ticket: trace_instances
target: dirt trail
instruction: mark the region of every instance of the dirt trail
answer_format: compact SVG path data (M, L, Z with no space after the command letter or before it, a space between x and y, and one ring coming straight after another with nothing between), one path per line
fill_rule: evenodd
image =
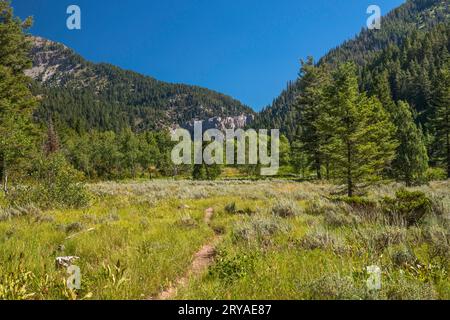
M215 236L211 241L203 246L194 256L193 262L184 276L178 279L167 288L156 296L150 298L150 300L171 300L176 296L179 289L187 285L190 279L194 277L198 276L202 274L213 264L216 253L216 248L220 240L220 236ZM209 208L205 210L204 222L209 225L214 215L214 209Z

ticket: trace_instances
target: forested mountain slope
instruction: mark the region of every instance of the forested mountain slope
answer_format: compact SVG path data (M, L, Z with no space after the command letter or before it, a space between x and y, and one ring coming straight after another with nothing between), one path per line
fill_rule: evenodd
M64 45L34 36L31 57L33 61L33 68L26 73L36 81L33 90L42 100L36 116L45 122L50 114L60 123L81 132L90 129L118 131L129 126L135 131L158 129L170 127L174 125L183 125L195 119L204 120L214 118L216 123L221 125L242 126L253 118L254 112L248 107L230 97L201 87L167 83L107 64L96 64L89 62Z
M386 72L392 92L392 98L396 101L402 99L408 101L420 115L419 119L424 125L427 120L427 114L431 113L431 96L437 80L437 72L442 66L450 48L449 38L450 18L450 12L447 0L411 0L391 12L383 18L381 30L371 30L363 29L357 37L332 50L319 61L320 65L327 64L333 67L342 62L351 61L355 62L358 67L361 88L373 93L375 79ZM288 83L287 87L273 103L259 114L253 125L255 127L262 127L279 128L292 140L298 129L299 113L294 106L299 87L298 80Z

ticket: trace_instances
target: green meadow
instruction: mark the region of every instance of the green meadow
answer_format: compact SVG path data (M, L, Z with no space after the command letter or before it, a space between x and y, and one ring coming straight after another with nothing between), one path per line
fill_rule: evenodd
M0 299L157 299L162 291L173 288L167 299L450 299L449 259L450 237L448 222L450 203L450 182L436 182L420 188L404 189L398 184L381 185L368 189L365 196L352 198L335 196L339 188L328 184L281 181L228 181L202 182L163 180L151 182L101 183L88 185L92 195L89 206L83 209L42 211L32 206L2 210L0 216ZM81 289L68 289L66 283L69 276L66 269L56 264L56 257L75 256L80 258L74 262L81 270ZM214 254L204 261L204 269L191 271L198 251L207 244L214 246ZM367 271L368 266L378 266L381 270L381 289L372 289L366 284L371 275ZM205 209L215 210L211 220L205 221ZM413 194L414 200L408 202L407 196Z

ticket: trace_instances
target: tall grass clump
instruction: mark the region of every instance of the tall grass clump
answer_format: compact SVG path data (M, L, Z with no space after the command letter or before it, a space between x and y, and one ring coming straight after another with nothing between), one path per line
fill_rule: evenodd
M264 242L269 240L274 235L278 233L284 233L288 232L289 228L287 224L278 217L269 216L260 214L250 217L252 218L245 220L247 221L237 223L233 228L231 237L234 243L241 242L245 242L249 243L254 242Z
M272 207L271 211L273 215L279 217L284 218L288 218L295 217L301 214L302 212L301 208L292 200L290 199L283 199L279 201Z

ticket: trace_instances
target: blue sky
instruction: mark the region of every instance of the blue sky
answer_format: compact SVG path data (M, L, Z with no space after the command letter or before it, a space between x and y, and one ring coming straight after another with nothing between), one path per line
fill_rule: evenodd
M21 17L33 15L36 21L31 33L66 44L92 62L106 62L152 76L160 80L198 85L230 95L257 110L269 104L285 88L287 81L296 79L300 59L311 55L318 59L329 50L357 34L365 24L369 15L365 13L369 5L376 4L381 7L383 15L404 2L403 0L157 0L130 0L126 1L112 0L11 0L15 11ZM81 7L82 14L82 30L68 30L66 26L66 8L73 3Z

